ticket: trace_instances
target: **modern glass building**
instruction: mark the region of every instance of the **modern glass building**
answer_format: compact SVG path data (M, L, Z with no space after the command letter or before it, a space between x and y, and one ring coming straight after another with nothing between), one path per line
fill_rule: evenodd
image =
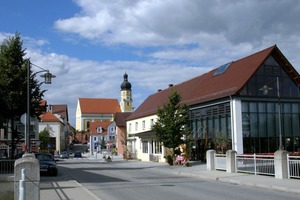
M236 84L235 91L226 97L219 98L206 102L191 106L191 113L190 117L192 130L197 141L195 145L198 158L201 158L206 149L215 148L213 140L221 134L227 137L231 143L223 148L231 148L238 151L238 153L272 153L281 148L291 152L300 151L300 123L300 96L299 83L300 79L299 75L282 54L276 46L275 46L229 64L226 69L222 66L211 73L215 74L222 68L222 73L218 73L218 76L226 75L230 82L238 81L237 76L247 76L244 83ZM239 72L235 71L231 76L229 69L232 67L239 68ZM221 84L227 84L225 81ZM246 73L250 71L254 73Z
M236 150L238 154L249 153L272 153L281 148L291 151L300 151L300 127L299 123L300 119L300 77L298 73L281 52L276 45L275 45L238 60L227 63L209 72L178 84L172 85L168 88L151 95L130 115L127 121L128 127L138 124L151 124L150 120L155 121L157 108L164 105L168 101L168 97L175 88L181 96L181 103L189 106L190 110L190 120L188 125L192 134L188 137L187 146L190 150L192 159L203 159L207 149L225 150L230 149ZM137 125L134 130L128 128L128 134L133 134L136 141L140 141L139 146L135 147L137 151L144 148L143 144L147 144L149 150L154 149L155 135L148 126L140 129ZM141 151L142 156L150 156Z

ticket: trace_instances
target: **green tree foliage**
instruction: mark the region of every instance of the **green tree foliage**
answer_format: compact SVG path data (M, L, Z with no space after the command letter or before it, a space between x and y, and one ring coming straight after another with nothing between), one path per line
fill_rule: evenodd
M156 134L156 138L166 147L174 149L180 145L186 142L182 139L187 136L189 132L187 127L188 121L188 114L189 108L185 105L180 105L181 97L179 93L174 89L169 97L169 100L167 104L165 104L162 108L158 108L157 113L158 120L154 125L152 129Z
M43 148L44 150L47 149L47 146L50 140L50 134L48 130L46 129L45 129L39 133L39 139L41 142L40 146L42 150Z
M22 49L22 42L18 33L14 37L4 40L0 47L0 99L1 103L0 115L5 119L10 119L22 115L26 110L26 94L27 96L26 83L27 79L26 74L26 68L27 70L26 62L23 58L25 55L25 50Z
M25 59L24 56L26 55L25 51L22 47L22 41L19 33L16 33L14 37L10 37L4 40L0 47L0 119L0 123L3 127L3 121L7 124L10 122L11 127L4 127L6 132L10 128L12 135L12 155L14 154L15 146L15 140L19 140L19 135L16 129L14 122L15 120L19 120L21 115L27 112L26 110L27 94L27 69L29 65L29 59ZM30 71L31 105L31 116L39 116L38 109L39 111L39 103L42 98L44 91L40 92L40 84L35 78L35 74Z
M101 143L100 146L101 144L101 149L104 149L106 145L104 137L102 137Z

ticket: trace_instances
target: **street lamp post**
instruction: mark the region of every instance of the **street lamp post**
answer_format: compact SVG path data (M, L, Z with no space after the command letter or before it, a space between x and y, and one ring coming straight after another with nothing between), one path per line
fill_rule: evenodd
M31 64L29 59L28 61L27 70L27 108L26 119L25 132L24 137L25 135L25 149L24 147L25 152L30 152L30 113L31 97L30 78L30 69L32 62ZM46 72L46 73L40 76L44 78L44 83L47 84L51 84L51 79L56 77L49 72L49 70L44 69L36 65L34 65L38 68L42 70L37 72L36 72L32 75L35 75L39 73Z
M279 150L283 150L284 148L282 141L282 127L281 122L282 124L281 119L281 107L280 96L279 77L276 77L276 84L277 92L278 104L277 102L278 114L278 118L279 134ZM266 95L270 92L268 91L273 89L269 87L268 88L268 84L269 84L274 81L275 81L274 79L273 81L272 81L267 84L266 84L259 90L262 90L264 95Z

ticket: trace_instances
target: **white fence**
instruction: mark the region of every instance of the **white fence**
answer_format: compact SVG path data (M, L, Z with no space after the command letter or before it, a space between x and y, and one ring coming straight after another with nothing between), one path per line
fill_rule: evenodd
M300 178L300 156L289 156L287 157L288 161L288 174L289 178Z
M264 155L258 155L255 154L251 155L236 155L237 172L242 172L253 173L256 175L260 174L263 175L275 175L274 158L274 156Z
M249 173L257 175L266 175L275 176L275 160L273 155L255 155L257 154L250 155L246 155L242 154L244 155L236 155L235 158L236 172ZM300 179L300 156L289 156L288 154L287 158L287 162L288 178L295 178ZM218 170L222 170L226 171L227 159L225 154L215 154L214 162L215 164L215 169Z

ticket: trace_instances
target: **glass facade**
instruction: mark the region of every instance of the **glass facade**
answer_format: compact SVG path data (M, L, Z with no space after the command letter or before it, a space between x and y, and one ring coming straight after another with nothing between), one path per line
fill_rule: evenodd
M231 122L230 109L230 103L228 102L229 103L225 103L214 106L211 106L190 111L191 120L192 124L191 124L193 135L198 139L213 139L216 135L217 134L221 133L226 136L231 137L231 125L230 120Z
M243 141L244 153L269 153L278 150L280 143L280 132L281 132L282 144L287 151L300 151L299 147L300 129L299 125L300 115L300 93L299 88L276 61L272 56L270 56L251 79L241 92L240 95L250 97L249 100L242 100L242 107ZM281 123L281 130L279 125Z
M192 131L193 137L195 140L195 144L193 143L189 146L194 146L197 148L192 150L193 154L191 159L199 160L203 160L205 156L206 149L213 149L214 147L213 139L219 134L221 134L226 137L231 138L231 123L230 106L230 102L213 106L209 106L204 108L195 109L190 111L190 120L191 124L190 124Z
M281 130L282 142L285 150L292 152L295 151L300 151L299 141L300 135L300 126L299 122L300 118L300 103L293 103L285 102L280 104L282 112L280 114L278 111L278 102L253 102L243 101L242 104L243 144L244 148L244 153L267 153L274 152L278 149L280 144L279 139L280 137L279 120L281 120Z

